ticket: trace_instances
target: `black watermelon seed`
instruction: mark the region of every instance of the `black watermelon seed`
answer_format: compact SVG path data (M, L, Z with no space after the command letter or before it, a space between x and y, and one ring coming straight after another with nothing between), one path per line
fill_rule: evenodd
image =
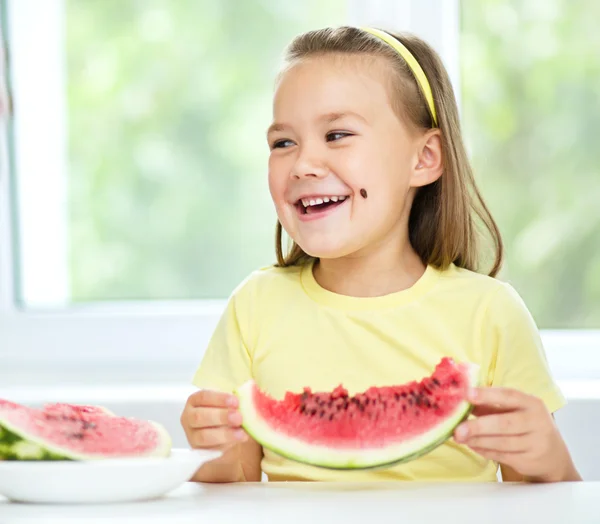
M432 380L435 385L438 386L440 385L440 383L438 379L434 378L432 379L434 380Z
M394 397L396 401L399 401L400 397L399 393L394 393Z
M316 416L317 410L313 408L310 413L310 414L314 416L315 414Z
M84 438L84 434L82 433L74 433L67 435L71 438L75 438L74 439L80 440Z
M425 398L424 401L425 404L427 408L431 407L431 403L430 403L429 399Z
M334 414L333 413L329 415L329 421L332 421L334 417Z
M458 382L454 379L451 381L451 385L454 386L458 386Z
M419 406L420 406L422 402L422 398L419 396L417 396L416 399L416 405Z

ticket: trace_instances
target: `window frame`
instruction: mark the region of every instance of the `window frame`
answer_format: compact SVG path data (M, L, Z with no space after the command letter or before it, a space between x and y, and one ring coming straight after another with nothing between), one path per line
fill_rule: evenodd
M1 116L0 137L0 357L3 363L0 369L0 384L33 380L37 382L62 380L117 381L189 380L205 349L227 300L201 301L124 302L35 310L19 304L16 286L19 269L16 253L22 248L12 234L17 230L17 209L24 204L17 200L15 169L9 163L11 135L15 130L8 89L2 87L13 78L3 78L0 70L0 107L8 107L8 112ZM428 40L440 53L447 66L460 102L459 65L459 0L381 0L370 2L350 0L348 14L350 24L391 26L416 32ZM540 330L551 366L557 378L567 380L600 380L600 330ZM4 53L8 38L17 39L29 29L20 25L29 22L39 10L33 9L34 4L63 10L63 0L1 0L3 20L7 14L12 25L2 24L10 30L2 39ZM49 16L41 25L56 36L61 29L51 25L61 18ZM59 78L50 93L58 94L62 85ZM62 111L65 100L50 104L58 111ZM26 10L28 17L15 17L16 9ZM11 48L12 65L21 63ZM62 151L63 143L52 146ZM65 137L62 130L54 138ZM38 33L38 42L45 41Z

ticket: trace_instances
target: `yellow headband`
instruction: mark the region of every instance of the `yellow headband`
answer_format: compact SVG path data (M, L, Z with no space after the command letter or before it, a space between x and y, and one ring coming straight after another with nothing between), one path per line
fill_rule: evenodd
M383 31L372 28L362 27L361 29L376 36L385 42L397 51L402 56L409 66L421 88L422 92L426 99L431 113L434 125L437 126L437 117L431 88L426 76L420 65L411 53L400 41Z

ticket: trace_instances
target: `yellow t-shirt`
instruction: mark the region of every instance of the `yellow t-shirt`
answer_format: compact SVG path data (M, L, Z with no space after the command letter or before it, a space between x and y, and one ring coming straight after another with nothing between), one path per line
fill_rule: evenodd
M508 283L453 266L442 272L429 266L421 278L409 289L379 297L362 298L339 295L322 288L314 278L311 263L301 267L267 268L254 272L234 291L192 382L200 388L230 391L252 377L260 388L279 399L288 390L300 392L304 386L327 392L342 383L352 394L376 386L399 384L430 375L443 356L480 364L482 384L515 388L540 397L552 413L565 404L565 400L551 377L537 328L524 303ZM356 481L383 480L496 481L498 465L450 439L432 452L411 462L384 470L338 471L313 467L285 459L265 449L261 466L270 481L293 480L337 480Z

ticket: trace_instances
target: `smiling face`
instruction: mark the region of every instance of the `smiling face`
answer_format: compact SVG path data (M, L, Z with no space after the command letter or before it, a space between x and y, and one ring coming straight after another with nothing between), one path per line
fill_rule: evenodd
M327 259L344 257L358 254L390 242L405 243L412 192L411 187L415 185L415 168L419 161L419 135L403 124L392 107L389 95L390 79L386 77L386 62L381 58L331 55L305 59L293 65L281 77L274 98L274 121L268 132L268 141L271 152L269 162L269 187L281 225L294 241L309 255ZM365 189L368 197L361 196L361 189Z

